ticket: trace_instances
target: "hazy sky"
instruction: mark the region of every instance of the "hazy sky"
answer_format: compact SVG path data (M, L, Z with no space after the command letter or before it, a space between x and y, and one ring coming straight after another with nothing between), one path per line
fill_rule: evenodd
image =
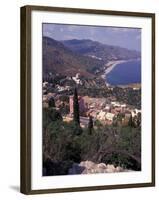
M46 36L50 37L56 40L60 40L81 39L90 39L96 41L98 41L105 44L119 46L130 49L139 50L140 52L141 48L141 29L133 28L129 28L109 27L105 27L97 26L99 27L91 26L70 25L52 24L43 24L43 35Z

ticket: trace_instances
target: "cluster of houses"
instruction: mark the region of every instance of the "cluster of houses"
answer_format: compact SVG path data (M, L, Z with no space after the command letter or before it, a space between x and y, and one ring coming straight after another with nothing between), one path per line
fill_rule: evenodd
M85 128L88 124L89 120L89 116L92 116L93 120L94 121L98 120L99 121L103 124L112 125L119 115L121 115L121 118L120 118L122 125L128 125L130 117L134 118L138 113L141 113L141 110L136 109L128 105L115 101L111 101L108 103L105 98L93 98L86 96L83 97L79 96L78 98L81 126ZM48 107L48 103L49 99L54 98L56 102L56 109L58 110L63 103L63 102L59 100L58 95L54 93L48 93L47 95L43 95L43 107ZM65 121L69 121L73 120L73 96L69 96L69 113L67 116L63 116L63 117Z
M80 78L80 73L77 73L74 78L73 76L72 78L76 83L78 85L82 85L82 82Z
M123 125L127 125L129 122L130 117L134 118L138 113L141 113L141 110L136 109L129 105L124 104L126 103L117 102L115 97L113 96L106 98L95 98L87 96L79 96L78 99L80 116L81 122L84 127L88 124L89 120L89 116L92 116L93 120L94 121L98 120L102 123L105 124L112 125L119 115L121 116L120 119ZM67 85L59 85L57 84L53 87L56 89L54 93L51 92L49 93L46 92L49 87L52 87L51 83L45 82L43 82L43 107L48 107L48 102L50 98L54 98L56 103L56 109L60 108L63 104L63 103L58 96L63 93L59 93L57 92L67 91L71 90L71 86ZM66 106L69 106L69 114L68 114L64 116L63 117L65 121L69 121L73 119L73 96L69 96L69 101ZM73 80L79 85L82 85L82 81L78 72L74 77L65 77L65 82L67 78L68 81ZM132 89L136 90L136 87Z
M57 91L58 92L70 91L71 89L71 87L67 85L66 86L62 86L58 84L55 86L55 88ZM46 89L48 86L52 87L52 84L47 83L49 82L44 82L43 85L43 94L45 94Z
M94 121L98 119L101 123L109 125L112 125L115 119L117 119L118 116L121 115L121 121L122 125L128 125L129 121L131 117L135 117L140 111L141 114L141 110L136 109L129 106L125 104L120 103L115 101L110 102L109 104L105 102L105 99L99 98L83 97L79 97L79 108L81 119L82 122L84 120L86 126L86 122L89 121L89 116L92 116ZM70 114L68 115L69 119L73 116L73 96L70 96L70 102L69 100L70 110Z

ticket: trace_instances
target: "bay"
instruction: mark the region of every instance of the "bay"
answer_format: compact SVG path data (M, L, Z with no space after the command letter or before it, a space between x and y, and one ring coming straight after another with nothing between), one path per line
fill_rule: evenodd
M136 83L141 83L141 60L133 60L125 62L116 65L106 76L106 82L112 85L124 85Z

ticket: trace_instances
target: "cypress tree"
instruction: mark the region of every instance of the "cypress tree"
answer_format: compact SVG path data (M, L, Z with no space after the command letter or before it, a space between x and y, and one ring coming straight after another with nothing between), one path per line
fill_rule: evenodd
M56 107L55 104L54 98L52 96L49 100L49 107Z
M78 96L77 89L75 86L73 101L73 114L74 122L78 124L80 124L79 109Z
M138 113L137 116L137 126L140 127L141 127L141 113Z
M133 127L133 121L132 114L129 119L128 125L131 127Z
M93 126L93 121L92 116L89 116L88 130L88 132L91 136L92 132Z

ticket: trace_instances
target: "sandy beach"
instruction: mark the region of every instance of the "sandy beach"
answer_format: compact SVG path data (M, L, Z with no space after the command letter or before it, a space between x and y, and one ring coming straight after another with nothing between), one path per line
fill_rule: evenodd
M105 80L106 75L111 72L114 68L115 67L119 64L126 62L128 61L126 60L119 60L115 61L109 61L106 65L105 63L106 69L103 75L102 74L102 78L104 78Z

